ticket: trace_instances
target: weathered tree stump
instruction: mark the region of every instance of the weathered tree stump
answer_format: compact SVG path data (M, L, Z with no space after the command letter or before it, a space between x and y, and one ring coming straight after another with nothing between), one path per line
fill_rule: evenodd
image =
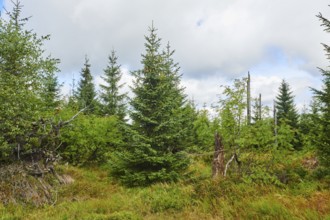
M221 137L220 136L218 132L216 132L215 135L215 146L213 159L212 166L212 178L215 178L220 175L222 176L224 175L225 165L225 161L224 148Z

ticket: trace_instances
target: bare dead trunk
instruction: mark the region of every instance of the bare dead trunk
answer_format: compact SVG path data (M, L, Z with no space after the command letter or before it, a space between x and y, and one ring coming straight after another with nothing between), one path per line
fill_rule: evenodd
M250 77L250 73L248 71L247 86L247 124L250 125L251 123L251 84L250 86L251 81Z
M258 103L259 101L258 110L259 120L262 120L262 109L261 96L261 92L259 95Z
M221 138L218 132L216 132L215 135L215 147L213 159L212 166L212 178L216 178L219 175L223 176L224 174L225 167L224 164L224 146L223 146Z

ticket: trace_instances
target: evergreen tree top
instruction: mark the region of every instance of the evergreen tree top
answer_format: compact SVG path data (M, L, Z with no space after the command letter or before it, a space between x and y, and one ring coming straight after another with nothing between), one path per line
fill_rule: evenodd
M290 104L290 105L294 103L294 97L292 93L291 89L288 83L283 79L281 83L279 88L278 95L276 97L276 104L277 104L280 109L284 103L285 107L287 105L285 104Z
M89 111L86 111L87 113L96 111L95 110L96 104L96 99L95 101L96 96L95 87L93 81L93 77L90 70L91 64L90 66L89 60L86 55L85 59L84 66L81 71L81 78L78 84L77 95L77 100L79 104L79 107L82 108L88 107Z
M103 102L103 108L102 112L106 115L116 115L122 120L124 120L126 113L126 104L125 102L127 98L127 93L120 94L119 91L125 84L119 84L120 80L121 80L122 74L120 67L121 67L117 62L118 58L115 51L113 49L111 53L108 58L109 59L107 67L104 70L104 76L101 76L105 83L100 85L101 89L101 94L100 96Z
M81 69L81 82L80 80L79 85L81 85L92 80L93 78L91 74L91 73L90 69L91 65L89 62L89 60L87 56L85 56L85 61L83 65L85 66Z
M318 135L318 140L316 145L318 152L319 157L321 164L329 170L330 170L330 135L329 137L330 131L330 75L330 71L319 68L323 76L323 81L322 79L323 84L322 88L318 90L319 89L311 88L319 105L320 117L319 123L321 127L320 131ZM330 31L330 21L324 17L321 13L317 16L321 22L321 26L323 26L325 31L329 33ZM323 43L322 44L326 53L327 60L330 60L330 48L327 44Z
M146 55L142 55L142 57L149 55L153 56L158 55L160 46L161 46L161 37L160 39L157 35L157 31L152 22L152 25L148 28L149 32L149 35L144 37L146 41L145 44L146 51Z
M133 143L122 158L127 164L123 167L126 173L119 173L123 181L137 185L144 185L159 181L174 181L180 178L180 173L187 168L188 161L182 152L187 146L185 145L190 127L188 125L191 118L187 118L188 109L184 105L184 98L183 91L180 87L180 77L178 74L178 65L174 62L172 57L173 53L168 45L165 51L161 51L161 39L157 36L156 29L153 25L149 29L149 35L145 37L145 52L142 56L142 69L132 72L134 79L132 90L135 96L131 101L132 108L130 115L133 121L132 130L133 128L135 133Z
M288 83L283 79L280 85L278 95L276 96L276 100L275 102L277 111L277 115L278 121L283 120L287 120L290 125L294 127L297 127L298 119L298 115L294 101L294 96Z

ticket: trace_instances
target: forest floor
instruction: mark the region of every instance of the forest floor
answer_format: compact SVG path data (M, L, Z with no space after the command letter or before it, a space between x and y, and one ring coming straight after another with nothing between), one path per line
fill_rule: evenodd
M188 181L175 183L161 183L142 188L128 188L120 185L111 180L106 169L98 168L79 168L62 165L58 167L58 172L70 179L70 183L54 189L56 197L53 204L40 206L11 204L4 205L0 204L0 219L33 219L37 220L44 219L85 219L96 220L107 219L111 220L130 219L240 219L330 219L330 192L328 188L328 183L312 180L297 182L293 184L279 186L272 184L260 184L244 181L238 178L231 178L214 180L210 179L210 168L205 162L199 162L193 165L200 172Z

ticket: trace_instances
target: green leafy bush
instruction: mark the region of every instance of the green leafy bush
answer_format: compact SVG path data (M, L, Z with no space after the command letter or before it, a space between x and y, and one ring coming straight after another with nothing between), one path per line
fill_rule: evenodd
M117 118L113 116L107 117L101 117L91 116L82 115L75 119L73 123L62 131L62 136L61 138L63 142L62 153L62 157L67 161L75 165L83 165L93 163L102 163L106 162L109 157L111 152L116 148L120 147L123 142L123 137L121 132L119 128L119 122Z

